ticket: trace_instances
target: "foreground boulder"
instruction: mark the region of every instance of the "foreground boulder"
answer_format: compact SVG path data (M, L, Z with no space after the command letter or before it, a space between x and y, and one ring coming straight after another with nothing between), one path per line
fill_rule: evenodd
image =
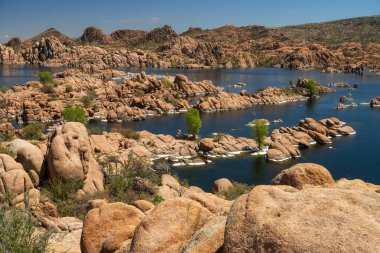
M343 182L344 188L339 185L328 187L306 187L301 190L288 186L257 186L250 193L239 198L232 206L227 220L223 252L338 252L380 252L378 241L380 237L380 194L359 185L348 185Z
M165 201L157 206L141 223L137 228L133 238L130 252L148 252L152 253L157 252L181 252L184 245L188 243L197 230L201 228L205 224L212 213L198 203L189 199L183 198L177 198Z
M84 182L83 191L88 194L93 194L96 192L104 190L103 181L103 175L96 160L93 156L86 127L82 123L70 122L58 127L51 143L48 155L48 166L50 177L62 179L67 181L70 180L83 180Z
M325 185L335 183L329 171L324 167L320 165L311 163L300 163L295 165L288 169L285 169L272 180L271 184L276 185L288 185L300 189L305 185Z
M123 242L131 239L137 226L145 216L140 210L135 207L117 201L116 203L104 204L97 208L91 209L87 214L84 221L81 242L81 249L83 253L102 252L113 252L121 247Z

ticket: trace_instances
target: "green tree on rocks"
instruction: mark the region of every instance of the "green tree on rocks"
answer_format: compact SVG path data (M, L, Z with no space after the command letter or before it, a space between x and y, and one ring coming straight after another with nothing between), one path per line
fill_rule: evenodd
M252 133L255 138L256 141L259 148L262 149L264 145L265 141L265 139L269 134L269 125L267 125L267 120L263 119L257 119L253 121L253 133Z
M188 111L186 115L186 121L187 131L189 135L190 133L194 137L199 134L202 123L200 117L199 110L194 108L193 108L189 110Z
M318 94L319 90L317 84L314 80L309 80L307 83L307 88L309 93L309 97L313 98L314 97Z

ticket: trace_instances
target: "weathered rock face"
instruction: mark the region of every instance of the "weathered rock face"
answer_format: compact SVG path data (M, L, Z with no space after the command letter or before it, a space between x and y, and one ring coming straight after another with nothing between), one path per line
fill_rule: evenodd
M5 46L15 48L19 47L22 43L21 39L17 37L14 37L10 39L5 45Z
M137 226L145 216L144 213L135 207L119 202L116 203L104 204L97 208L91 209L86 215L83 226L83 230L81 240L81 249L83 253L102 252L113 252L121 247L123 242L131 239Z
M0 44L0 64L10 64L15 65L26 64L26 62L23 58L20 53L14 51L14 49L10 47L3 45Z
M166 25L160 28L156 28L147 34L141 43L148 41L160 42L170 40L178 36L174 30L168 25Z
M0 135L5 137L5 136L9 137L13 137L15 134L15 130L12 124L10 123L0 123Z
M83 34L82 35L80 39L83 42L102 42L104 38L104 35L101 29L94 27L89 27L85 29Z
M39 202L40 193L36 188L35 190L33 183L28 174L24 169L20 163L16 162L13 158L8 155L4 154L0 154L0 195L6 194L14 198L10 204L17 207L22 208L36 206Z
M19 139L14 139L10 144L10 148L16 155L16 161L22 164L24 170L28 172L33 182L33 184L37 187L44 178L45 174L44 161L45 158L41 150L36 146L26 141Z
M215 193L219 193L227 190L232 187L233 187L233 185L230 180L229 180L226 178L221 178L216 180L215 180L212 187L212 192Z
M300 163L295 165L288 169L284 170L273 179L271 183L273 185L288 185L300 189L304 187L302 186L309 185L324 185L333 184L334 181L329 171L324 167L320 165L311 163Z
M33 47L25 49L22 51L22 55L25 60L33 64L38 64L41 62L45 62L45 61L54 59L57 60L60 58L62 53L66 52L66 47L58 40L54 37L49 37L51 38L42 38L41 41L35 43Z
M252 96L247 96L247 94L239 94L224 92L220 92L215 95L202 98L200 100L195 106L201 110L207 112L221 110L232 110L248 108L254 105L261 104L279 104L300 101L308 99L301 95L296 93L292 94L287 94L279 88L272 88L270 87L266 89L252 94Z
M141 252L180 252L184 246L192 237L196 231L206 224L208 218L213 214L198 203L189 199L179 198L174 199L165 201L159 204L141 223L136 229L132 242L130 252L136 253Z
M56 132L51 142L48 157L48 168L50 177L66 180L83 180L84 182L83 190L85 193L92 194L96 192L104 190L103 183L103 175L96 160L94 159L87 132L85 126L80 123L70 122L56 128Z
M332 252L378 252L380 248L377 242L380 235L379 219L380 215L380 197L379 193L356 184L344 187L338 184L336 186L322 187L307 187L300 190L287 186L257 186L248 194L241 197L235 201L228 215L223 252Z

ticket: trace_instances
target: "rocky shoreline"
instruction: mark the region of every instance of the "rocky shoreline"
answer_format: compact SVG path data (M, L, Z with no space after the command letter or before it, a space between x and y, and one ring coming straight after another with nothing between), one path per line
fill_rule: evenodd
M97 70L91 75L79 70L71 69L55 74L56 78L50 83L42 83L38 81L31 81L21 85L15 85L10 90L0 93L0 118L21 123L42 122L57 122L62 121L62 110L68 106L84 107L87 119L94 119L105 121L142 120L149 116L185 112L192 107L191 102L192 98L200 98L194 106L205 112L224 110L242 109L261 104L279 104L306 100L305 94L307 93L304 84L308 80L300 78L295 86L284 89L270 88L251 94L245 91L240 94L225 92L219 87L207 80L195 82L191 81L184 75L164 76L148 75L144 72L134 74L110 69L106 70ZM318 84L319 93L333 92L334 90ZM122 84L117 84L112 78L123 78Z

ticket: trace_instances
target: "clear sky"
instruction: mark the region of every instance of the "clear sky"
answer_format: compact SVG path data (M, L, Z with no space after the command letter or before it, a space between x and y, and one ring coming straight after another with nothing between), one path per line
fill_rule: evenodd
M22 39L26 39L38 34L50 27L54 27L71 37L79 37L85 28L92 25L100 28L107 34L117 29L126 28L148 30L168 23L178 32L183 32L189 27L215 28L227 24L232 24L237 26L250 25L281 26L286 25L326 21L354 17L380 14L380 0L248 0L217 0L213 1L199 0L190 0L186 1L178 0L84 0L0 0L0 43L4 43L16 35Z

